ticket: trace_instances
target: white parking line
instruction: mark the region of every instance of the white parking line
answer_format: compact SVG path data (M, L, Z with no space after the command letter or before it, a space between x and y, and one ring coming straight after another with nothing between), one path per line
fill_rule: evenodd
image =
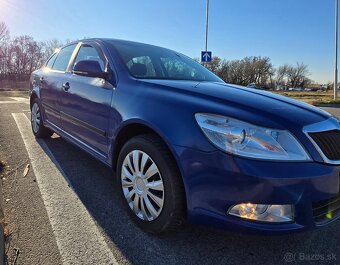
M3 100L5 101L0 101L0 104L23 104L21 103L29 104L29 101L7 101Z
M24 113L12 113L21 135L28 153L31 163L32 168L35 174L37 181L47 212L56 240L59 249L63 264L118 264L91 216L86 209L79 198L72 189L69 184L65 174L43 140L36 140L31 131L30 121Z
M27 101L28 103L28 98L20 97L9 97L12 99L16 101L23 102L23 101Z
M12 99L12 101L8 100L6 100L0 101L0 104L18 104L22 103L29 104L29 100L28 98L20 97L10 97L8 98Z

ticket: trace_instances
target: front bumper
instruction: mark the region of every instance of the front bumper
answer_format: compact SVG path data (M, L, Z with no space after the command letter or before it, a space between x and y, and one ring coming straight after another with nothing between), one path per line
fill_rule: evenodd
M339 193L339 178L340 166L324 164L317 162L274 162L245 159L229 155L220 151L211 152L207 153L188 148L176 146L175 150L182 174L186 192L188 213L189 220L195 223L210 224L221 227L244 230L276 232L286 232L298 230L312 229L335 221L340 216L332 216L328 222L319 225L314 221L313 210L313 204L336 197ZM295 222L280 224L261 223L242 219L238 217L227 215L228 209L233 205L247 202L262 204L289 204L294 205Z

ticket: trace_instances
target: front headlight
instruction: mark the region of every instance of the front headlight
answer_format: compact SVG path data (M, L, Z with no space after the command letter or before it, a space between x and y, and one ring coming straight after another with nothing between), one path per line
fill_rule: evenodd
M310 157L302 146L292 134L284 130L278 130L260 127L255 125L231 118L219 115L198 113L194 115L198 124L208 139L218 148L226 152L240 156L258 159L288 161L309 161Z

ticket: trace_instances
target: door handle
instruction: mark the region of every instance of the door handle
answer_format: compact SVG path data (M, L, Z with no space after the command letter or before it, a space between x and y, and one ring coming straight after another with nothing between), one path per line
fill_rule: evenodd
M66 92L70 89L70 85L69 82L67 82L62 85L64 91Z

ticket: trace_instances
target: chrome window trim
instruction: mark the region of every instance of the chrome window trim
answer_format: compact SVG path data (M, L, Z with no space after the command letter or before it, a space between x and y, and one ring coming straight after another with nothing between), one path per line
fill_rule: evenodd
M339 120L334 117L333 117L321 122L305 126L303 129L303 131L308 138L316 149L324 161L325 163L330 164L336 165L340 165L340 160L332 160L328 159L318 145L309 134L309 133L313 133L322 132L333 130L339 130L340 132L340 124Z

